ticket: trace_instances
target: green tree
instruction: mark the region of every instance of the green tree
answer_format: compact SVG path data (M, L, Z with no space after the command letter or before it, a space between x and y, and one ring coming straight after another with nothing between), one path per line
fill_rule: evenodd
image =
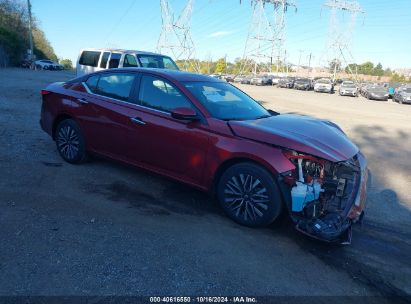
M73 69L73 65L71 60L69 59L62 59L58 62L62 65L63 65L64 69L68 70L72 70Z
M359 66L359 73L366 75L372 75L373 73L374 68L374 64L371 62L367 61Z
M392 82L397 82L401 83L406 82L407 79L406 78L404 75L400 75L396 73L393 73L391 79Z
M29 42L28 15L26 3L20 0L0 0L0 44L5 54L9 59L9 64L16 65L26 56L26 52L29 47ZM36 19L33 16L33 31L34 53L40 58L45 58L57 61L57 57L52 47L46 38L44 33L40 28Z
M220 58L217 62L216 64L215 71L213 71L217 74L221 74L225 71L226 67L226 63L224 58Z
M373 73L372 74L376 76L382 76L384 75L384 71L382 66L381 63L378 63L373 70Z

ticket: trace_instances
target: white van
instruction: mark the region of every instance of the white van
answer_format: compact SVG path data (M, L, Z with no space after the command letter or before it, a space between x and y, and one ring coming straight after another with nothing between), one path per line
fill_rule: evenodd
M110 49L82 49L78 58L76 68L76 72L77 76L81 76L90 73L106 69L128 67L162 68L168 69L179 70L178 66L176 64L170 57L155 53L132 50Z

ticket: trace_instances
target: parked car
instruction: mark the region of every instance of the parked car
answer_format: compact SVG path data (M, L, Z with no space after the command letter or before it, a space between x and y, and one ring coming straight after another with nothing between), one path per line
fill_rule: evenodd
M278 85L279 82L282 78L283 77L277 76L272 76L272 85Z
M221 75L217 74L211 74L208 76L218 79L222 79Z
M64 70L64 66L50 60L37 60L36 62L35 60L32 64L33 69L42 70Z
M134 67L155 68L177 70L179 69L176 63L168 56L155 53L133 50L111 49L82 49L77 61L76 70L77 76L80 76L94 72L107 69L129 67Z
M370 85L366 87L364 91L364 97L370 100L375 100L388 101L388 97L389 97L387 88L382 87L384 86L376 85Z
M265 226L277 219L283 209L288 211L298 230L317 239L333 242L346 242L350 240L351 225L362 218L366 195L367 175L366 160L357 147L336 124L329 121L293 114L280 114L266 109L256 101L231 84L208 76L177 71L154 69L131 68L102 71L83 76L64 83L53 83L41 91L43 101L40 122L42 129L55 140L58 152L65 161L77 164L85 161L88 154L96 154L164 175L202 190L215 193L225 213L237 223L252 227Z
M311 80L307 78L297 78L294 83L294 89L303 90L310 90L311 88Z
M321 92L330 93L330 94L334 92L334 85L331 79L326 78L322 78L322 79L317 80L314 85L314 91L317 92Z
M241 84L251 84L251 78L249 77L245 77L241 80Z
M277 86L281 88L293 88L294 84L295 78L291 77L284 77L286 78L281 78L278 82Z
M358 97L358 88L356 84L352 81L343 81L340 86L339 91L339 95L342 96L351 96Z
M395 101L401 104L405 103L410 104L411 104L411 87L401 87L397 89L397 90L393 95L393 101Z
M235 76L233 80L234 83L241 83L244 78L246 78L246 76L240 75L236 76Z
M251 84L253 84L259 86L268 85L272 85L272 79L267 76L258 76L260 77L255 77L251 79Z

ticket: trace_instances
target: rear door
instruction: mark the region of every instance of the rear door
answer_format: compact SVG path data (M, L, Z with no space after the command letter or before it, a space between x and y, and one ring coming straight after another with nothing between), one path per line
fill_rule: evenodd
M88 149L107 156L118 159L125 159L126 151L128 148L127 135L134 126L129 118L139 114L133 107L134 100L130 97L138 76L136 73L114 72L107 72L98 74L92 75L85 81L84 85L88 92L81 95L76 101L76 115L85 135Z

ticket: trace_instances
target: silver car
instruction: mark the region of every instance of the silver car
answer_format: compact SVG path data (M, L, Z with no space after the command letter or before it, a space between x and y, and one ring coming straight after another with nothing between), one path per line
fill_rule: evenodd
M406 103L411 104L411 87L399 87L397 91L393 96L393 101L395 101L401 104Z
M339 95L342 96L351 96L358 97L358 88L356 84L352 81L343 81L339 89Z

